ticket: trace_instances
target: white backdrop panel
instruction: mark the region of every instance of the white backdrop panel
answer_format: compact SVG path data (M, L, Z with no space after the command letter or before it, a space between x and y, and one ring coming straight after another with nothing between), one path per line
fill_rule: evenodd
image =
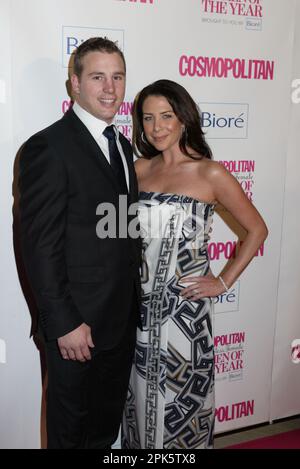
M137 92L145 85L158 78L174 79L186 87L204 112L207 135L216 159L228 165L265 218L270 231L269 238L245 273L227 296L217 299L215 321L217 370L216 379L217 432L224 431L269 420L272 362L280 255L285 172L292 56L293 20L295 13L295 1L268 0L246 1L239 14L226 0L227 13L206 11L203 0L155 0L151 1L107 0L43 0L0 0L1 44L9 44L3 51L0 67L0 118L5 138L1 136L1 148L5 157L1 162L1 217L3 211L1 285L8 285L2 295L3 314L1 318L0 357L4 342L7 346L7 362L0 365L4 384L1 388L0 447L39 447L40 375L37 352L28 338L30 323L25 302L19 286L13 258L11 235L11 187L13 162L19 147L29 136L62 116L69 99L65 85L68 75L67 62L72 49L89 35L106 35L119 42L125 53L128 71L125 103L116 121L127 136L131 137L131 118L128 111ZM274 64L274 76L234 78L231 70L225 78L223 70L217 69L223 77L202 77L179 69L182 56L189 57L191 65L200 57L240 60L245 66L244 75L250 75L249 60L260 60L262 68L268 63ZM224 267L229 248L238 237L216 215L210 249L214 274ZM294 309L299 301L295 285L293 290L284 289L281 294L281 305L286 304L288 297ZM288 271L290 251L283 255L283 274ZM285 233L291 232L292 216L290 212ZM296 186L292 165L288 183ZM246 11L252 2L262 8ZM3 82L9 97L3 101ZM295 155L290 148L290 155L294 166ZM285 351L277 347L277 356ZM299 272L294 264L295 279ZM279 392L276 400L285 398ZM288 284L284 274L281 281ZM256 66L252 64L252 76Z
M39 358L32 341L29 341L30 325L30 317L21 293L15 265L13 245L12 226L12 211L13 199L12 194L15 153L13 147L12 112L12 98L14 93L11 84L12 63L11 58L11 1L0 0L0 38L1 50L0 73L1 92L0 107L0 123L1 133L0 137L1 159L0 184L1 196L0 204L1 210L0 250L0 277L1 299L0 332L0 448L18 448L39 446L40 395L40 375Z
M277 318L273 365L271 411L271 420L298 414L300 413L300 291L299 287L300 271L300 253L299 244L300 222L298 212L300 205L299 180L300 168L299 150L300 146L300 134L299 130L300 118L300 58L299 54L300 48L300 2L297 2L297 8L295 18L295 22L297 26L295 30L293 79L291 95L292 99L292 109L286 171L283 227L282 234L282 249L279 284ZM292 362L292 344L296 340L298 344L299 359Z

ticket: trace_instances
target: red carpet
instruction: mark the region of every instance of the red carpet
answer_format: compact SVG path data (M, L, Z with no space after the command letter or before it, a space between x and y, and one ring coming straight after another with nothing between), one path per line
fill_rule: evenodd
M229 446L225 449L300 449L300 429L298 429L267 437L265 437L242 443L235 445Z

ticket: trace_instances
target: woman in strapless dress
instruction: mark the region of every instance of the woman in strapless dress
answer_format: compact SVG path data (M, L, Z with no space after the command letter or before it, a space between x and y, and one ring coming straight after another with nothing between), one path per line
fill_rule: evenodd
M169 80L160 80L142 89L136 102L134 115L135 131L134 146L140 156L136 163L136 169L140 193L139 216L143 244L141 329L137 330L137 342L122 427L122 447L140 449L201 449L213 447L214 414L214 382L213 297L220 295L231 287L252 259L267 235L267 229L260 215L246 196L235 178L219 163L212 161L212 155L201 128L199 110L188 92L180 85ZM223 276L214 276L210 270L207 248L214 208L217 203L222 204L246 231L247 235L238 254Z

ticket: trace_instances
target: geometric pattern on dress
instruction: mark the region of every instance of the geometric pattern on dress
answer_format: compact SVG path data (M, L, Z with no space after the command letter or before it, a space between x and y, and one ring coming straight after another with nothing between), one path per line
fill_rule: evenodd
M136 345L134 361L137 373L138 373L144 380L146 376L146 372L147 354L147 346L140 343L137 343Z
M213 211L213 206L183 195L159 193L143 192L139 195L141 206L155 216L157 205L166 204L173 208L160 213L174 214L166 220L167 236L158 238L145 238L143 244L142 289L142 318L143 330L137 340L135 356L135 365L132 370L131 385L125 408L123 426L123 448L141 448L196 449L212 447L214 420L214 369L212 319L212 302L210 298L203 298L198 301L187 300L179 295L184 285L180 283L181 278L188 275L206 275L210 269L207 248ZM134 397L136 383L140 388L137 395L144 395L139 405ZM142 429L134 419L140 422L144 434L135 434ZM142 231L148 233L145 225ZM174 270L170 270L171 264Z
M138 421L136 413L137 409L135 403L135 396L132 389L130 385L129 385L126 404L123 415L123 429L126 425L126 433L122 432L122 448L127 449L131 448L133 449L137 449L141 448L140 434L141 434L138 428Z
M168 362L167 385L176 395L174 401L166 405L165 412L165 421L164 448L189 448L196 447L204 441L208 441L211 423L212 408L205 409L205 398L212 389L213 381L213 359L206 361L207 369L203 367L200 372L193 369L193 363L183 359L175 348L169 345L168 352Z
M151 449L155 448L158 414L158 393L160 389L165 395L165 371L161 368L166 366L161 359L163 356L161 346L161 331L163 324L162 312L163 308L163 294L169 270L170 260L174 246L174 241L178 220L175 213L170 219L165 228L166 232L169 236L164 236L161 240L159 255L155 271L153 275L152 290L149 302L149 316L146 321L149 331L147 348L151 351L148 356L146 367L145 381L146 387L145 412L147 418L145 422L145 443L147 448ZM161 375L163 378L161 384Z

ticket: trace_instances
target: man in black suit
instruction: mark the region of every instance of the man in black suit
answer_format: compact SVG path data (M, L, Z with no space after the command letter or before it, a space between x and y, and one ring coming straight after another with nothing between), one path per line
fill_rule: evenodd
M95 228L100 217L96 215L98 204L110 202L115 208L119 220L119 196L126 197L128 207L137 201L138 193L130 142L111 124L124 98L126 70L124 56L115 43L105 38L91 38L79 46L74 57L74 71L71 80L75 104L62 119L33 136L25 143L20 160L20 211L22 250L27 273L39 307L40 330L45 338L48 374L47 405L47 422L48 448L84 448L107 449L116 440L125 400L134 348L136 326L139 322L139 306L140 284L139 276L140 256L140 240L127 237L98 238Z

